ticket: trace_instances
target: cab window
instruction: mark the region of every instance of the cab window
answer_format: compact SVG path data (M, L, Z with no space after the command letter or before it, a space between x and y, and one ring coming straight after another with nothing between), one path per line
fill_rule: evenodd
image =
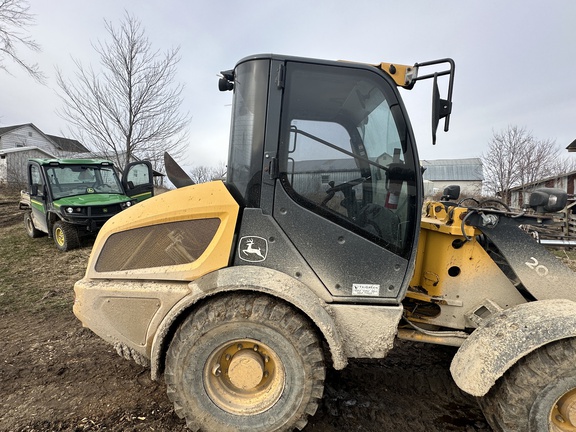
M146 185L152 182L148 168L145 164L133 166L128 172L126 180L134 186ZM111 182L115 181L115 176L111 168L107 170L101 170L103 181L107 182Z
M30 165L30 169L31 189L29 192L33 195L40 196L44 196L44 183L41 172L39 166L35 165Z
M258 207L260 203L261 184L265 130L265 123L268 89L269 60L256 60L240 64L235 71L233 114L229 157L227 169L227 184L235 186L239 194L243 199L243 204L249 207Z

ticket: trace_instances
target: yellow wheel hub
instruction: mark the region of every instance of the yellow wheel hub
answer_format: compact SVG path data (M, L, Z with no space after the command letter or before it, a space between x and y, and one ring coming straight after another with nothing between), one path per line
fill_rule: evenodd
M228 377L231 383L240 389L248 391L257 387L264 377L264 361L260 355L256 352L248 350L243 350L235 355L230 362L228 370Z
M55 231L54 233L56 242L60 246L64 246L65 242L65 236L63 231L62 228L58 227Z
M563 395L556 403L551 411L550 420L551 428L550 430L554 432L576 432L576 389L572 389Z
M214 351L205 364L203 376L206 390L211 400L222 409L230 413L241 415L252 415L266 411L276 403L282 394L285 384L285 375L281 360L268 346L257 341L248 339L238 339L230 342Z

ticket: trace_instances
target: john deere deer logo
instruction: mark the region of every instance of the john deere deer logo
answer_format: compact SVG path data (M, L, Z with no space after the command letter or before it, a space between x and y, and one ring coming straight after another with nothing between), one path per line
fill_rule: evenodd
M239 250L239 258L245 261L252 262L260 262L266 259L268 247L267 240L261 237L253 236L243 237L240 239Z

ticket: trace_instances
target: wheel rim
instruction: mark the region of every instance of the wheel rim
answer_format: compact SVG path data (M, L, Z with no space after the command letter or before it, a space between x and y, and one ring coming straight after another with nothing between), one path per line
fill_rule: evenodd
M550 416L551 431L556 432L567 432L576 431L576 389L572 389L564 394L555 404L551 411Z
M63 247L65 243L65 235L61 227L57 227L54 232L54 237L57 244L61 247Z
M206 392L212 401L220 408L230 413L240 415L251 415L263 412L272 407L279 399L284 389L285 383L285 375L281 360L270 347L257 341L249 339L237 339L220 347L212 353L205 365L203 375Z

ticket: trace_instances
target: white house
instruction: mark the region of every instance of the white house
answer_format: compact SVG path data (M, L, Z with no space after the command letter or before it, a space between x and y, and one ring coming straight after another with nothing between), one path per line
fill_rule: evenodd
M33 158L75 157L80 153L87 153L89 152L81 143L76 140L50 135L43 132L33 124L26 124L3 127L0 127L0 184L13 183L22 183L26 181L26 166L28 159Z

